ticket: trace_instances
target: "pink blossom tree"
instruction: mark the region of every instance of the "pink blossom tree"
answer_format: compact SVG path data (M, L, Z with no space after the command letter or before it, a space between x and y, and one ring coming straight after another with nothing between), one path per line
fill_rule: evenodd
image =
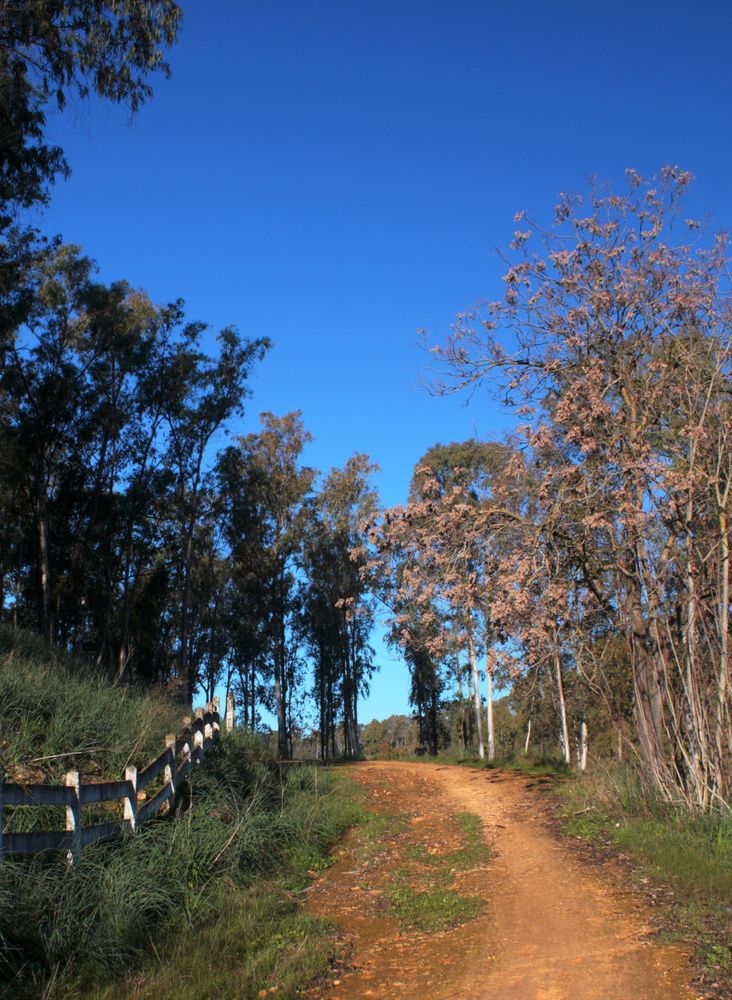
M488 382L517 407L524 421L521 429L537 478L532 530L523 531L525 550L513 568L513 605L504 614L515 626L517 606L526 601L524 635L539 619L533 597L519 595L538 566L548 573L540 604L562 609L554 618L558 633L584 616L598 616L625 637L632 669L637 745L647 773L668 799L682 798L693 808L707 810L723 804L730 785L729 545L730 423L730 303L725 239L708 237L693 220L681 220L680 205L691 175L676 168L666 168L651 182L629 170L627 192L621 195L594 185L588 198L560 195L552 227L542 227L520 212L504 278L505 298L459 316L446 343L431 348L438 370L433 386L439 392L466 390ZM690 235L679 242L676 232L684 224Z

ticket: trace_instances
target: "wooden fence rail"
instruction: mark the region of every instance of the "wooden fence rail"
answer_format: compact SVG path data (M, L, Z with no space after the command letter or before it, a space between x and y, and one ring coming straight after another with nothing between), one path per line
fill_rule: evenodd
M166 737L164 750L143 769L128 765L123 779L82 784L78 771L67 771L64 785L5 783L0 771L0 863L5 855L28 855L50 850L65 850L70 862L74 861L81 849L88 844L118 836L127 831L132 833L159 813L167 804L170 811L174 808L177 792L190 773L193 766L201 763L205 756L218 742L220 734L220 700L216 697L203 708L197 708L192 719L186 717L181 735L170 734ZM5 806L61 806L65 808L66 819L64 831L41 831L26 833L3 833ZM83 826L83 806L114 801L123 801L123 816L112 821ZM234 695L228 694L226 710L226 729L234 729ZM141 792L162 775L162 785L152 796L140 802Z

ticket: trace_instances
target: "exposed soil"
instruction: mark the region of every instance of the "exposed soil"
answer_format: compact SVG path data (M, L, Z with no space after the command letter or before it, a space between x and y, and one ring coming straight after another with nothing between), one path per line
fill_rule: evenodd
M689 985L693 974L682 950L652 941L649 917L641 899L622 887L609 866L591 869L575 856L543 824L536 780L512 773L422 763L370 762L354 766L351 773L367 790L369 807L385 815L369 838L358 831L345 841L332 868L312 887L309 910L338 924L351 945L351 962L331 985L310 994L329 1000L388 997L403 1000L481 1000L693 1000L697 995ZM385 901L399 871L420 882L420 858L445 855L459 847L453 817L462 811L479 815L490 850L490 861L452 874L452 888L485 899L483 914L461 926L430 933L400 927Z

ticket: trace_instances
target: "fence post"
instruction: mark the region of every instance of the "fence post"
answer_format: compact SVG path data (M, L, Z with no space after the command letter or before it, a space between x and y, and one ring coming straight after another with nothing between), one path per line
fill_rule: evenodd
M193 727L193 760L200 765L203 755L203 743L204 739L203 724L204 709L200 707L195 709Z
M78 771L68 771L65 776L65 784L71 791L71 802L66 805L65 809L66 819L65 828L71 835L71 846L67 854L67 863L72 864L78 859L81 847L81 814L80 791L80 776Z
M3 827L4 823L3 808L3 784L4 778L3 773L0 769L0 866L2 863L4 854L3 853Z
M128 765L125 769L124 777L130 786L124 800L124 819L128 821L131 833L136 833L137 811L137 767L134 765Z
M213 736L215 741L218 741L220 736L220 697L215 695L212 701L213 715Z
M234 729L235 723L235 708L234 693L229 691L226 701L226 731L230 732Z
M183 719L184 733L188 734L186 741L183 747L183 763L191 762L192 758L192 744L191 739L192 725L192 721L191 717L186 717Z
M175 807L176 792L174 779L176 758L175 747L177 740L175 734L168 734L166 737L166 748L170 753L172 758L171 763L167 764L164 769L164 782L169 785L171 796L169 800L169 812L173 811Z
M205 707L204 736L204 746L208 740L213 741L213 706L212 702L208 702Z

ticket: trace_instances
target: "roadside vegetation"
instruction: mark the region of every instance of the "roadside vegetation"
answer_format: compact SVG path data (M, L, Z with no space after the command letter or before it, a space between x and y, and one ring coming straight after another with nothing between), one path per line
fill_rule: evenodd
M279 764L260 739L238 731L224 738L218 751L210 754L181 795L175 817L157 819L130 838L86 848L73 868L60 853L5 859L0 870L0 993L21 1000L82 997L166 996L255 997L261 989L277 986L279 996L294 996L298 988L326 970L338 947L328 927L299 913L302 889L327 862L328 849L362 813L344 778L321 768ZM0 707L3 770L15 780L58 780L62 772L76 765L90 776L117 776L128 760L143 761L161 748L164 734L174 728L181 710L157 694L142 694L104 683L71 658L60 663L30 637L1 634ZM25 809L36 829L44 820L41 809Z
M125 685L112 686L107 678L82 659L51 652L42 638L30 632L0 626L0 767L7 781L60 781L66 771L77 769L86 780L98 777L119 777L128 763L144 764L162 751L166 733L180 731L183 709L158 691L143 692Z
M729 814L691 815L682 802L676 805L664 802L639 776L631 765L612 763L598 766L559 784L562 823L569 834L620 851L630 862L636 882L665 905L660 917L664 936L693 944L700 983L723 996L732 993L732 818Z

